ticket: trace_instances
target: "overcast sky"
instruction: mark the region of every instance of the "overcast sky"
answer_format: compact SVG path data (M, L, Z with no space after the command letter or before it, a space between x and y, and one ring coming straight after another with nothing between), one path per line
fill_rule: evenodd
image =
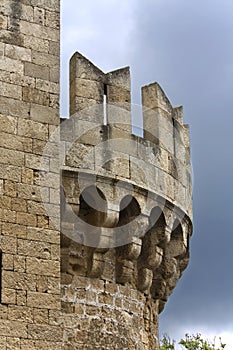
M233 233L232 225L233 211L233 82L233 0L96 0L62 0L62 71L61 112L62 116L68 116L68 60L75 51L79 51L104 71L108 71L125 66L130 65L131 69L134 103L140 103L140 86L156 81L162 86L173 105L184 105L185 122L190 124L191 134L192 158L194 173L194 231L191 243L191 261L188 267L160 317L160 331L178 339L188 332L201 332L206 335L220 335L229 343L228 350L232 349L233 341Z

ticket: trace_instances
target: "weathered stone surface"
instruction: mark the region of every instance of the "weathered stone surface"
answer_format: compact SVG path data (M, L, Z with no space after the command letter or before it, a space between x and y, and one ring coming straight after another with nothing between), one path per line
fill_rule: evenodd
M29 120L19 119L18 126L18 134L22 136L28 137L33 139L34 138L41 140L47 140L48 138L48 126L45 124L40 123L35 121Z
M40 65L28 62L25 62L24 67L24 71L26 76L28 76L38 78L45 80L48 80L49 78L49 68L46 66L40 66Z
M50 205L50 186L39 186L39 172L41 168L41 155L49 136L49 126L59 125L59 105L58 101L59 87L59 23L59 0L34 1L22 0L3 0L1 4L0 27L0 68L0 174L0 246L2 257L1 285L0 334L0 349L22 349L48 350L52 349L61 350L62 338L62 331L60 327L49 326L49 310L60 310L60 288L59 284L60 268L60 234L57 229L53 228L43 204L42 197ZM51 202L57 209L60 199L54 193L51 197ZM48 158L47 166L44 162L43 170L49 171L50 167ZM53 157L55 152L51 151L48 157ZM3 310L3 303L7 313L7 319ZM49 185L53 182L49 176Z
M100 327L107 348L110 337L105 334L106 325L102 327L104 315L111 318L117 326L118 332L111 326L110 328L118 345L133 349L137 343L137 349L158 349L157 335L157 316L164 306L165 301L171 293L188 261L187 241L183 232L187 230L184 217L190 210L186 193L191 187L187 185L186 168L190 167L189 160L185 153L189 146L187 133L183 125L181 108L174 109L158 84L152 84L143 89L144 117L145 129L144 138L132 137L130 127L130 113L125 104L130 98L129 92L130 86L129 73L127 69L112 75L106 75L77 52L71 60L70 74L71 80L71 110L78 113L72 117L72 124L67 122L67 128L74 127L76 118L79 127L77 135L84 150L94 149L95 176L94 184L101 192L101 196L106 202L106 218L102 221L98 219L102 216L100 207L94 209L82 197L83 188L93 185L93 180L86 178L78 178L83 156L80 145L69 157L70 166L63 174L63 184L68 204L76 217L85 218L85 223L96 224L95 243L98 248L76 250L69 240L62 242L62 268L65 273L62 279L62 307L70 327L74 319L80 323L83 338L80 342L73 337L70 343L81 346L84 342L91 346L91 340L83 334L92 334L91 326L83 321L95 316L99 318L94 327ZM101 139L97 125L103 114L80 112L80 108L93 106L101 93L114 103L119 102L120 109L107 107L107 121L111 124L106 126ZM64 212L62 218L63 226L75 237L75 229L91 238L90 225L87 232L84 226L74 226L75 219ZM126 336L124 346L120 337L121 322L133 324L133 330L126 330L130 336ZM107 249L100 245L104 242L118 246L123 244L122 239L125 243L124 247ZM135 312L140 319L135 325L131 316ZM95 331L92 335L98 345L102 344ZM95 280L104 283L95 290L93 284ZM70 334L65 326L65 345ZM100 87L97 94L93 95L93 88ZM138 240L137 249L133 246L134 239ZM105 225L99 233L100 222ZM188 226L190 235L192 229L189 221ZM101 83L104 83L104 91L101 92ZM179 210L173 213L174 204ZM112 239L115 230L119 234ZM66 143L69 137L67 129L66 134ZM78 157L80 162L73 162ZM119 186L116 179L121 179ZM93 204L98 200L93 197ZM150 300L147 305L145 297ZM145 324L139 323L142 318ZM113 310L117 310L118 318ZM75 139L74 133L70 138ZM180 209L183 213L177 214ZM79 184L82 189L78 191ZM126 285L121 288L119 284ZM133 294L135 299L131 300Z
M144 87L142 91L144 126L144 134L140 137L131 134L131 108L130 71L128 67L105 73L78 52L73 55L70 64L70 118L61 124L61 142L54 140L46 147L49 139L60 125L59 106L60 44L59 40L60 0L2 0L0 14L0 244L1 260L0 349L24 350L113 349L158 350L158 316L188 263L189 254L188 249L192 226L191 183L189 133L188 126L183 124L183 107L172 107L168 99L158 84L154 83Z

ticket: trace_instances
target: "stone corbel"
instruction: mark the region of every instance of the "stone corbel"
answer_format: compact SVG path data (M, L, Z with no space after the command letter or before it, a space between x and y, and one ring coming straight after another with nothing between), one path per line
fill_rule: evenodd
M166 250L166 254L171 257L178 257L184 255L186 251L186 248L184 242L181 240L172 240L171 238L171 240L167 246Z
M151 290L152 297L155 299L164 299L164 298L166 291L166 281L164 280L162 276L158 275L154 275Z
M132 281L134 269L134 263L131 261L125 259L125 260L118 261L116 267L116 282L119 283L127 283L127 282L131 283Z
M101 277L102 274L104 269L104 263L103 252L94 251L92 254L92 255L89 260L88 273L89 276L94 278Z
M163 257L163 249L157 246L153 247L150 247L147 258L146 257L145 265L147 265L147 267L153 269L151 270L157 269L160 265L162 261Z
M153 271L155 270L161 265L163 257L163 252L162 248L161 248L157 246L153 247L149 247L148 256L144 257L145 261L141 261L141 263L143 267L139 269L138 274L138 286L139 290L143 291L144 293L149 294L149 291L152 284L153 276Z
M164 275L165 279L168 279L175 275L177 273L177 269L179 269L177 261L175 258L171 258L167 257L164 260Z
M143 268L138 271L138 289L146 294L149 294L149 291L151 287L153 278L153 272L151 269L145 268Z
M118 252L120 256L128 260L135 260L139 257L141 250L142 243L141 239L134 237L132 238L132 242L128 244L118 248Z
M116 274L116 278L118 283L122 283L131 282L133 276L134 268L134 261L136 261L140 254L141 250L142 243L141 239L134 237L133 236L132 241L132 242L124 246L117 248Z
M189 254L187 253L185 257L184 257L178 261L180 270L182 272L185 270L189 262Z

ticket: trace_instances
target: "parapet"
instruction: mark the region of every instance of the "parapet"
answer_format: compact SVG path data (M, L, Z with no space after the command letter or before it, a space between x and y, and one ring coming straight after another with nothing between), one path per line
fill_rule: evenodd
M83 56L79 53L76 52L72 57L70 61L70 115L77 113L86 108L89 108L97 103L101 105L104 101L104 96L108 97L106 103L112 104L113 103L130 103L130 76L129 67L124 68L105 74L98 68Z
M189 253L189 241L192 231L192 193L189 136L188 126L183 123L183 107L173 107L158 82L142 87L142 107L143 123L143 137L132 134L131 112L136 108L131 106L130 71L128 67L105 74L79 53L75 53L71 59L70 66L70 118L61 123L61 140L63 145L62 184L62 270L63 300L66 310L71 310L71 304L81 307L81 315L76 315L77 320L88 318L89 307L97 316L95 326L102 327L107 313L116 327L125 328L129 334L128 337L117 334L117 340L122 348L135 349L158 349L157 328L157 316L163 309L166 301L188 263ZM87 291L91 291L94 299L81 298ZM77 277L79 282L83 287L77 287Z
M130 95L130 72L129 67L124 68L105 74L79 53L75 53L71 58L70 67L70 104L71 118L62 129L64 139L67 132L68 141L72 143L72 151L67 156L65 166L81 169L92 172L98 171L104 176L109 176L115 179L124 179L147 190L160 195L179 207L190 217L192 217L191 196L191 175L189 137L189 127L183 123L183 107L172 107L171 103L158 83L153 83L142 88L142 106L136 106L137 110L142 109L143 119L143 138L132 134L132 125ZM110 162L106 165L109 152L114 154ZM73 146L74 140L77 147L82 148L82 155ZM82 157L88 153L91 158L82 162ZM100 162L106 166L100 167Z

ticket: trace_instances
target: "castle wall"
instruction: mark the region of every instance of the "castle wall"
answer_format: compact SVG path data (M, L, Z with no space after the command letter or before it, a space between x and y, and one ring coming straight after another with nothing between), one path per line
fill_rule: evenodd
M70 119L61 123L62 163L62 186L64 190L61 215L61 292L64 329L64 348L152 350L158 349L158 315L163 309L167 300L187 265L189 256L189 240L192 230L191 218L192 216L188 128L183 124L183 114L182 107L173 107L159 85L154 83L142 88L143 138L131 134L130 73L128 67L105 74L79 53L74 53L70 63L70 98L71 114ZM106 120L104 120L104 107L106 111ZM104 94L107 98L104 106Z
M53 221L59 221L58 173L49 154L43 169L46 176L50 174L51 182L41 186L39 174L41 155L51 132L59 123L59 48L60 0L1 0L0 7L0 193L0 247L2 254L0 321L0 349L49 350L61 349L62 332L56 321L56 315L60 307L60 233ZM54 204L54 219L48 216L42 204L41 191L48 204Z
M159 85L154 83L142 88L143 120L144 129L142 138L132 134L131 113L130 69L126 67L106 74L79 53L74 53L70 63L70 118L60 125L59 110L59 52L60 0L2 0L0 6L0 233L0 260L2 264L0 276L0 350L41 350L101 349L158 350L158 316L187 265L189 256L189 239L192 232L192 215L189 140L188 126L184 125L182 107L173 107ZM57 137L52 137L54 130L58 130ZM62 180L60 188L60 169Z

